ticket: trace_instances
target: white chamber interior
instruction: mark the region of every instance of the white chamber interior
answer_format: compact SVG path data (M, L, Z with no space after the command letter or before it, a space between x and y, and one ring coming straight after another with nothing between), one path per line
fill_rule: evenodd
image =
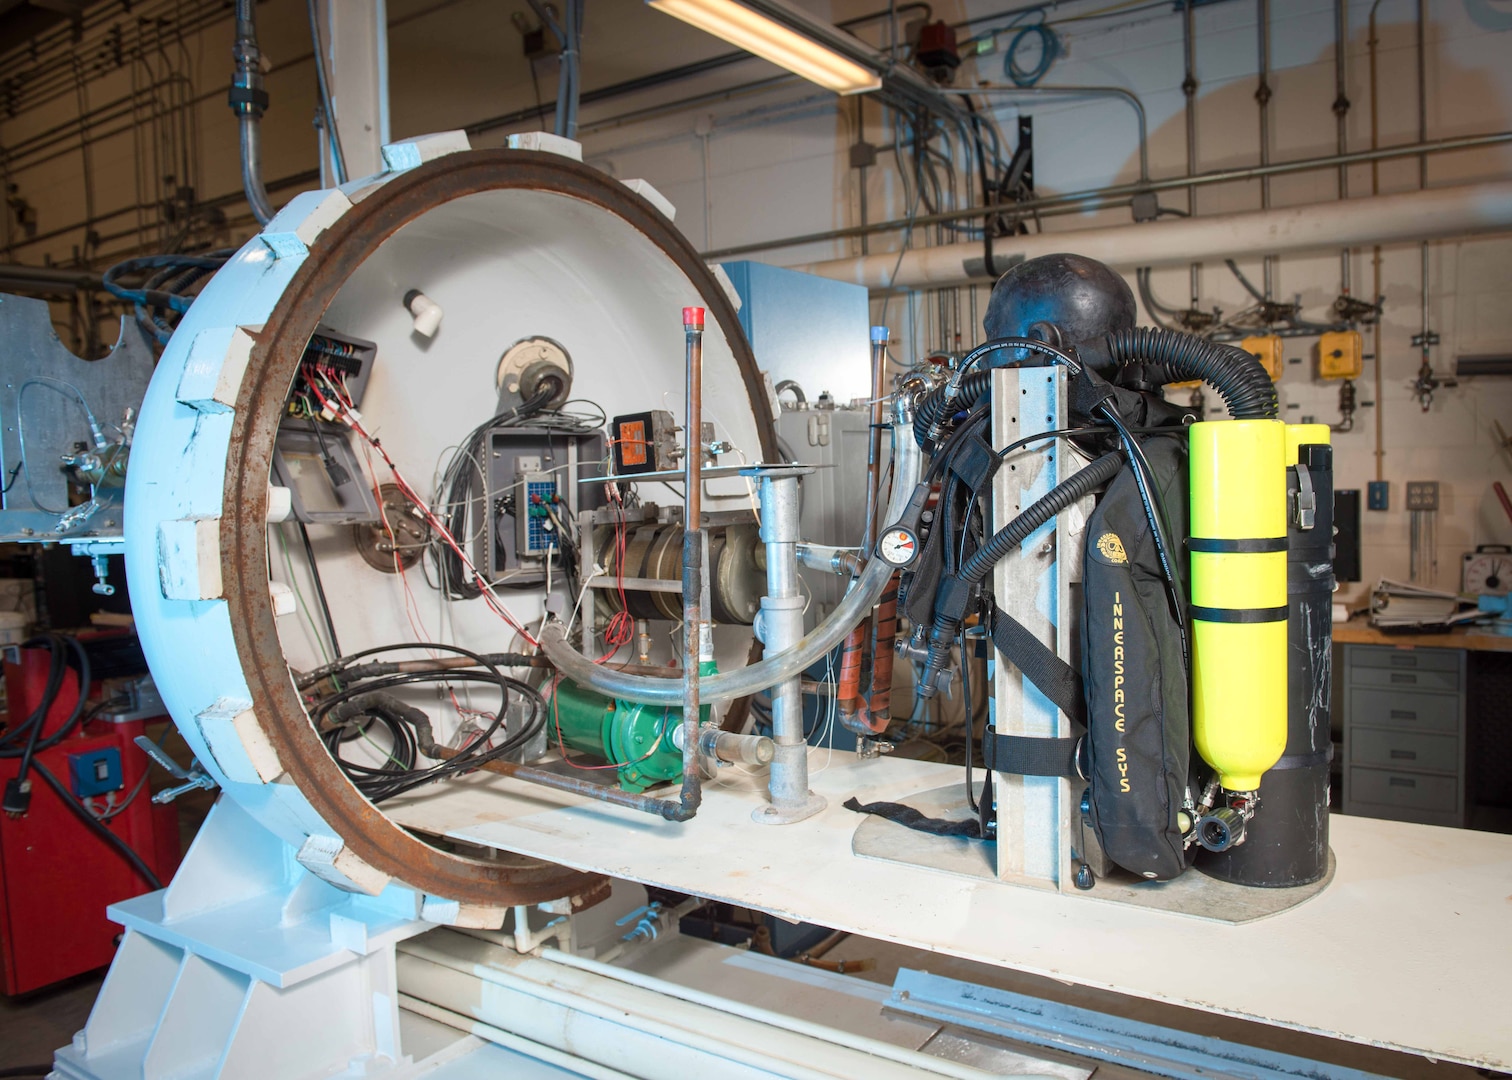
M496 371L502 354L521 339L544 336L562 344L574 362L573 400L595 404L608 416L664 408L683 421L686 345L680 309L707 305L694 285L665 252L622 218L594 204L552 192L509 188L473 194L439 205L405 225L364 260L328 306L325 327L374 342L378 349L360 407L363 426L381 442L411 485L431 503L442 471L461 438L499 411ZM435 586L434 568L418 564L402 576L372 569L356 552L351 526L308 525L342 653L399 642L444 641L479 652L529 651L515 632L480 599L447 601ZM285 657L296 670L309 670L328 659L321 613L297 532L289 523L270 527L270 576L296 590L298 610L276 620ZM703 415L738 451L720 461L762 459L756 419L729 342L710 316L704 337ZM705 482L705 511L751 506L751 488L741 477ZM431 339L418 334L402 298L416 288L445 310L440 329ZM749 627L720 627L715 636L721 670L745 663L751 639ZM544 614L543 591L499 589L499 595L517 621L531 629ZM427 687L406 696L431 712L442 741L459 719L449 700ZM653 633L654 659L664 663L677 654L677 627L664 622ZM644 501L680 505L680 497L666 486L640 485ZM379 484L391 479L378 455L352 442ZM491 688L473 688L467 696L478 708L491 709L498 696ZM414 651L394 658L424 658Z

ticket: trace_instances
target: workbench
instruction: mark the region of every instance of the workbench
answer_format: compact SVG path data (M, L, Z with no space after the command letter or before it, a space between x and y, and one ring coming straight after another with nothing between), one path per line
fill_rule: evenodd
M1500 685L1512 668L1507 658L1475 654L1512 654L1512 637L1475 629L1414 633L1386 633L1359 619L1333 627L1337 673L1333 716L1342 735L1340 763L1343 813L1462 828L1471 823L1477 801L1503 806L1512 802L1512 786L1505 763L1512 751L1512 732L1502 720L1507 714L1507 688Z
M860 818L840 805L852 793L864 801L906 799L962 781L959 766L814 751L811 755L811 787L830 801L825 811L803 822L779 827L752 824L750 811L765 799L754 777L711 783L697 817L681 824L480 772L448 784L442 796L426 790L391 800L384 808L399 822L432 834L749 907L850 932L1112 991L1436 1058L1504 1070L1512 1066L1512 983L1505 975L1512 949L1512 837L1339 815L1331 823L1336 876L1322 893L1287 911L1241 925L1099 899L1098 892L1064 894L857 855L852 846ZM976 843L940 838L942 845Z

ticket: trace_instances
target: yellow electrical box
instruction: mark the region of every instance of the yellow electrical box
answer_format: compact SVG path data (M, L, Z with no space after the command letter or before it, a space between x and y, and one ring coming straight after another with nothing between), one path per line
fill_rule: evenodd
M1258 359L1274 383L1281 377L1283 362L1283 341L1278 335L1248 336L1241 341L1240 348Z
M1358 379L1363 373L1363 352L1362 335L1356 331L1322 333L1318 343L1318 376L1324 379Z

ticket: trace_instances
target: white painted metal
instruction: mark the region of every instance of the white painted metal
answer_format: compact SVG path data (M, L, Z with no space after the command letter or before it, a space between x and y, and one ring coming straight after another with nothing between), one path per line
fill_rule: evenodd
M1052 888L1071 888L1071 828L1078 794L1065 779L999 774L995 775L998 825L997 872L1006 881ZM998 606L1063 658L1070 656L1070 563L1061 556L1069 516L1061 514L1036 531L994 567L994 594ZM1063 368L998 369L993 375L993 446L1004 447L1030 435L1066 427L1066 379ZM1073 453L1053 440L1031 444L1005 458L993 481L992 527L995 532L1077 470ZM998 657L994 672L993 724L1002 734L1063 738L1071 733L1069 720L1014 667Z
M227 1078L324 1077L357 1066L364 1075L409 1075L411 1061L401 1045L394 963L395 942L433 927L420 914L415 894L395 888L376 898L339 891L299 865L291 848L254 821L234 802L224 797L215 805L168 889L120 903L109 910L127 931L86 1026L56 1057L56 1075L73 1080L207 1076Z
M442 204L389 237L350 278L329 307L325 323L377 343L377 357L361 408L365 419L423 497L431 497L437 463L462 434L496 413L494 374L500 356L520 338L547 335L570 350L582 389L609 408L636 411L667 406L681 385L683 354L681 307L702 302L697 289L669 257L626 221L596 205L543 191L513 189L481 193ZM220 270L197 300L157 366L139 421L127 494L127 566L139 634L163 698L195 755L246 811L299 852L300 863L340 887L379 894L390 881L356 858L292 783L276 783L284 768L262 731L233 637L219 573L219 524L234 406L250 357L249 327L261 327L320 233L369 193L403 171L468 148L464 134L452 131L389 145L382 152L390 171L334 190L301 194ZM428 586L371 570L358 556L346 527L310 527L343 650L416 639L459 640L484 651L511 651L513 632L479 601L443 605ZM754 460L761 457L755 419L729 343L712 324L705 338L705 410L720 437ZM322 661L317 617L306 611L279 619L280 638L290 664L306 669ZM401 297L419 287L448 312L435 338L417 336ZM274 579L308 599L315 595L302 559L283 556L277 528L269 535ZM747 506L746 482L738 478L707 484L710 510ZM750 631L731 627L716 638L722 668L745 658ZM536 594L506 594L506 602L523 624L540 618L544 605ZM456 921L457 905L431 896L424 912L439 921ZM457 714L438 707L439 737L449 738Z
M317 18L321 26L335 122L349 179L373 176L384 170L382 148L390 141L389 126L387 0L316 0ZM334 184L328 138L321 132L322 186Z
M1258 211L1220 214L1082 230L1057 231L1003 239L995 244L994 257L1004 267L1014 260L1070 250L1124 270L1140 266L1184 265L1192 261L1337 249L1343 247L1436 239L1512 229L1512 181L1500 181ZM958 285L983 278L981 243L963 243L910 250L899 259L897 252L831 260L794 267L818 275L878 288L930 288Z
M734 779L709 793L697 818L672 828L649 825L641 814L488 777L467 778L444 799L413 798L391 808L391 817L426 831L738 904L895 942L1137 996L1374 1045L1504 1070L1512 1063L1512 987L1503 976L1512 941L1506 898L1512 891L1512 837L1335 815L1330 826L1338 870L1330 889L1294 909L1239 926L1097 899L1099 894L1053 893L854 856L850 845L859 819L840 804L846 798L895 801L961 781L959 768L902 760L861 760L816 749L810 787L831 800L825 812L785 830L750 826L749 811L765 799L759 781Z
M397 964L404 993L527 1039L650 1080L680 1080L693 1076L716 1076L738 1080L761 1080L778 1077L799 1080L898 1080L948 1077L954 1080L985 1080L989 1073L940 1058L635 973L551 951L543 958L527 956L463 935L446 933L404 945Z

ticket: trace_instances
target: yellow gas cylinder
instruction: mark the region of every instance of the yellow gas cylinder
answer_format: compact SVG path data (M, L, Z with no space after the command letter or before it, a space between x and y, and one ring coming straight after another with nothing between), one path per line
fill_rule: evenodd
M1222 788L1232 792L1257 791L1262 774L1281 758L1287 739L1287 425L1275 420L1230 420L1195 423L1189 427L1191 523L1190 539L1194 741L1200 755L1217 771Z
M1325 424L1286 424L1286 443L1285 463L1287 467L1295 466L1299 460L1299 448L1305 445L1331 445L1331 428Z

